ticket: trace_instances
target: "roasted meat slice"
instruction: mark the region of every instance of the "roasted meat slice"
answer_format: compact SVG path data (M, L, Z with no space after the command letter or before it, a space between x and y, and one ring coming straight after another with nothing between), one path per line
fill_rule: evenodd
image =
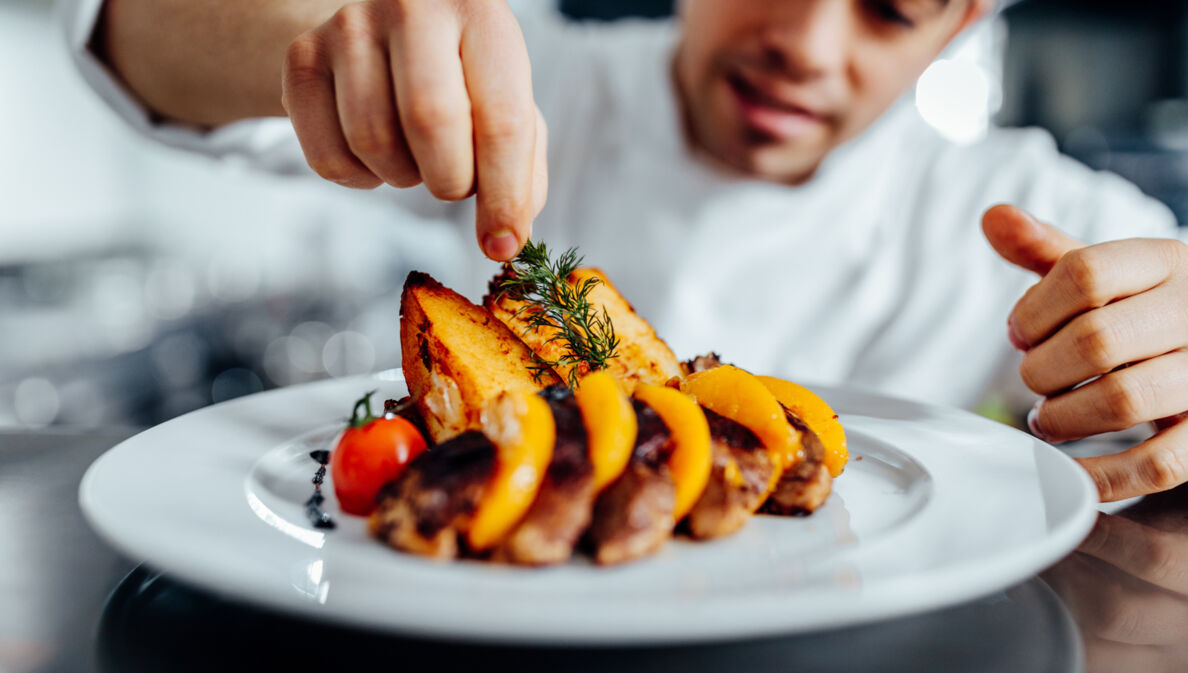
M469 431L423 453L411 462L402 475L384 487L380 492L377 507L370 520L370 528L373 535L396 549L441 559L450 559L459 556L458 538L476 509L495 467L496 458L494 446L481 432Z
M593 522L588 535L598 564L613 564L640 558L660 548L668 540L673 528L673 513L675 502L675 485L666 463L673 449L671 433L658 414L644 403L632 400L639 425L634 449L625 471L597 497L594 509Z
M705 408L705 415L709 424L713 455L713 463L710 478L705 490L689 514L686 523L691 536L698 539L712 538L730 534L738 530L763 503L763 496L772 478L774 468L769 455L756 435L744 426Z
M556 427L556 436L552 459L537 497L523 519L496 551L493 558L514 563L537 565L560 563L569 559L578 540L590 524L595 497L594 469L588 455L587 434L578 405L573 395L564 387L556 386L545 390L544 395L552 411Z
M681 363L682 372L686 375L707 370L722 366L719 354L711 352L704 355L701 355Z
M762 511L770 514L802 516L811 514L827 500L832 490L832 477L825 463L826 450L824 445L816 433L796 415L785 408L787 421L800 431L804 457L799 464L783 473L767 501L763 504Z

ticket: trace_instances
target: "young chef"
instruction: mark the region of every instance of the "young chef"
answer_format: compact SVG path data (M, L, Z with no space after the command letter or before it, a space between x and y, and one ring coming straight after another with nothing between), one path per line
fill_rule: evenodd
M304 0L300 2L74 0L65 17L80 68L99 93L139 130L164 142L217 156L241 156L274 171L309 170L349 188L384 190L398 206L425 212L429 195L446 203L476 196L461 207L442 204L437 215L474 226L481 249L493 260L510 259L530 235L559 247L575 246L609 275L682 357L714 349L742 367L803 380L858 385L952 405L973 407L1002 371L1019 365L1023 382L1042 398L1029 417L1033 432L1055 442L1157 422L1162 431L1120 455L1082 460L1106 500L1163 490L1188 481L1188 423L1175 422L1188 405L1188 249L1173 239L1176 224L1168 211L1116 177L1094 173L1059 154L1043 133L999 130L974 146L953 146L934 133L902 97L952 39L993 10L994 0L683 0L678 22L572 26L540 11L518 20L501 0Z

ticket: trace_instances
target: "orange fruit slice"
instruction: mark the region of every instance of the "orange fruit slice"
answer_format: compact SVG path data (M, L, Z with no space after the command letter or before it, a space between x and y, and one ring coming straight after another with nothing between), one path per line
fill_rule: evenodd
M693 399L672 388L650 384L640 383L635 390L635 397L655 411L670 431L674 447L667 463L675 486L674 523L679 522L692 508L706 487L712 468L712 459L709 426L704 414Z
M535 499L551 460L555 441L555 422L547 403L534 393L526 391L500 393L481 413L481 429L496 448L496 465L467 532L467 542L472 550L481 551L492 548L506 536L525 514Z
M778 402L802 420L818 436L825 448L826 453L824 462L831 475L836 477L841 474L848 460L848 451L844 429L833 409L821 398L805 387L782 379L766 376L757 377L776 398Z
M748 428L757 436L769 453L776 468L774 478L777 482L782 472L795 466L802 458L802 449L799 432L789 424L782 408L773 393L754 375L731 365L725 365L692 374L680 382L681 390L690 395L701 405Z
M600 491L616 479L627 466L633 450L637 432L637 420L629 399L622 391L613 375L604 370L584 376L574 394L586 429L590 461L593 465L595 490Z

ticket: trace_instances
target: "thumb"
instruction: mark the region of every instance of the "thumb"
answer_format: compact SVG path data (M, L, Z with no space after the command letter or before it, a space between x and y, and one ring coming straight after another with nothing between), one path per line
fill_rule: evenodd
M1072 250L1085 247L1084 243L1070 237L1051 225L1041 222L1022 209L1008 205L996 205L984 214L982 223L984 234L994 249L1005 259L1013 264L1044 276L1063 255Z

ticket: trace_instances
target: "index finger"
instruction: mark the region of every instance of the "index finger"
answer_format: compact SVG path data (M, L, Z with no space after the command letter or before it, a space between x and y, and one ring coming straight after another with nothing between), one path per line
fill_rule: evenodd
M485 253L494 260L503 261L512 258L530 235L536 139L536 121L529 60L522 34L510 10L497 4L484 4L473 10L482 13L466 22L462 35L461 54L474 117L477 207L476 235Z
M1146 239L1128 239L1108 242L1071 251L1063 256L1047 275L1025 293L1011 313L1011 322L1017 336L1028 346L1037 345L1074 317L1088 310L1102 307L1114 301L1152 289L1168 278L1180 252L1175 247L1182 245L1172 240Z

